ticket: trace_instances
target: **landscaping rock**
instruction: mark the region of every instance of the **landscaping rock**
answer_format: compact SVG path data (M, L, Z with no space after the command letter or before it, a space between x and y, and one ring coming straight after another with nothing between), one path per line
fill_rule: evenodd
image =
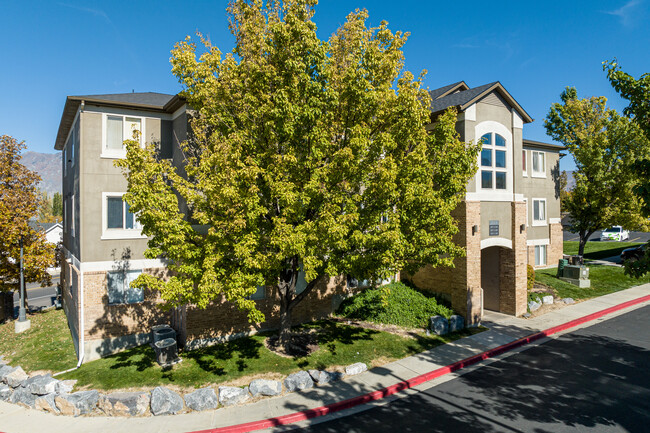
M19 386L29 378L28 376L20 366L14 368L8 373L3 376L2 380L6 383L13 388L17 388Z
M224 406L231 406L237 404L242 403L250 399L248 387L242 388L237 387L221 386L219 389L219 402Z
M0 401L8 401L11 396L12 392L12 388L5 384L0 384Z
M437 335L446 335L449 331L449 325L447 320L442 316L437 315L430 318L430 327L433 332Z
M575 302L573 298L564 298L562 301L563 303L568 304L574 304Z
M21 405L30 408L34 408L35 404L36 396L30 392L26 388L18 387L14 391L9 400L12 403Z
M528 309L531 311L529 312L533 312L537 310L542 306L540 305L542 304L532 300L528 302Z
M118 392L100 396L98 403L99 408L108 416L119 416L123 417L134 416L141 416L147 414L150 404L150 396L148 392Z
M97 407L99 397L99 393L95 389L90 391L81 391L70 394L57 395L55 398L55 402L57 407L63 415L69 415L77 416L89 413Z
M65 394L70 393L73 389L77 382L77 380L66 380L62 381L58 381L56 387L56 393L59 394Z
M216 409L219 403L219 401L215 392L214 389L207 387L209 388L205 388L197 390L184 396L185 403L187 407L193 410L198 411Z
M0 365L0 382L6 382L4 378L6 374L9 374L14 369L10 366L6 365Z
M456 332L461 330L464 329L464 319L462 316L458 315L453 315L448 319L449 332Z
M41 410L52 413L59 414L60 410L56 407L55 398L56 394L54 393L45 395L37 396L35 400L35 409Z
M533 316L531 314L527 312L526 314L525 312L522 316L522 317L527 319Z
M272 380L260 379L256 379L251 382L249 386L250 393L254 398L260 395L267 396L273 396L281 394L282 390L282 384L280 381Z
M315 385L310 375L307 371L299 371L299 372L291 374L285 378L284 383L285 387L289 392L293 392L297 390L302 390L311 388Z
M354 375L359 374L365 371L367 371L367 365L364 363L356 363L351 365L350 365L345 368L345 374L348 375Z
M154 389L151 394L151 412L155 415L161 415L174 414L180 412L183 408L183 400L181 396L173 391L167 388L159 386Z
M316 370L309 370L309 373L313 380L316 384L320 385L331 382L343 379L344 373L338 372L332 372Z
M554 300L553 301L553 296L549 295L548 296L544 296L542 299L543 304L544 304L548 305L553 304Z
M34 376L26 380L22 384L22 386L27 389L34 394L39 395L45 395L49 394L56 393L58 380L51 377L48 373L47 375L40 375Z

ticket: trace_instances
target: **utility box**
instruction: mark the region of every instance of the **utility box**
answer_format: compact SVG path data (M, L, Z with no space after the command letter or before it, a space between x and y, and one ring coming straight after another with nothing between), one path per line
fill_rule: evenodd
M561 280L568 282L581 288L590 288L589 272L589 268L583 265L565 265L562 272Z

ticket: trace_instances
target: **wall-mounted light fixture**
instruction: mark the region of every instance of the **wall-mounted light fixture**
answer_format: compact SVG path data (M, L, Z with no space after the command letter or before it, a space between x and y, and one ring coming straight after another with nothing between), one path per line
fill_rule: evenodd
M521 224L520 227L520 233L523 233L525 230L525 226L526 228L525 224Z
M472 228L472 235L475 235L478 231L479 228L478 225L473 225Z

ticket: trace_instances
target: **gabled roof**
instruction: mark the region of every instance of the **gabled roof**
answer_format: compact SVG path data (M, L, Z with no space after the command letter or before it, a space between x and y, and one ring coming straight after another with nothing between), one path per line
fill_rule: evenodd
M463 81L461 81L436 89L429 91L432 100L438 99L451 93L457 90L463 91L464 90L468 90L469 86Z
M487 95L492 92L496 92L505 99L507 103L517 110L525 123L529 123L534 120L528 114L506 90L498 81L454 93L445 92L447 94L431 101L431 112L436 113L444 110L449 107L456 107L461 111L463 111ZM454 86L465 82L460 82L446 87Z
M55 149L62 150L71 127L74 121L77 111L82 103L89 104L154 111L173 112L185 103L184 99L178 95L174 95L151 92L142 92L138 93L129 93L67 96L55 143Z
M29 226L31 227L35 230L47 233L54 229L58 228L62 229L62 226L60 222L50 223L39 222L29 220L31 221L28 221Z

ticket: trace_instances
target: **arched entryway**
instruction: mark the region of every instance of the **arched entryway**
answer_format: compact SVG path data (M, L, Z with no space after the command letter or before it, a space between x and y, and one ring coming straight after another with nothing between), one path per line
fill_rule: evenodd
M481 251L481 286L483 290L483 308L488 310L506 312L509 310L507 306L513 302L515 298L516 286L515 275L514 250L505 246L493 246L484 247Z

